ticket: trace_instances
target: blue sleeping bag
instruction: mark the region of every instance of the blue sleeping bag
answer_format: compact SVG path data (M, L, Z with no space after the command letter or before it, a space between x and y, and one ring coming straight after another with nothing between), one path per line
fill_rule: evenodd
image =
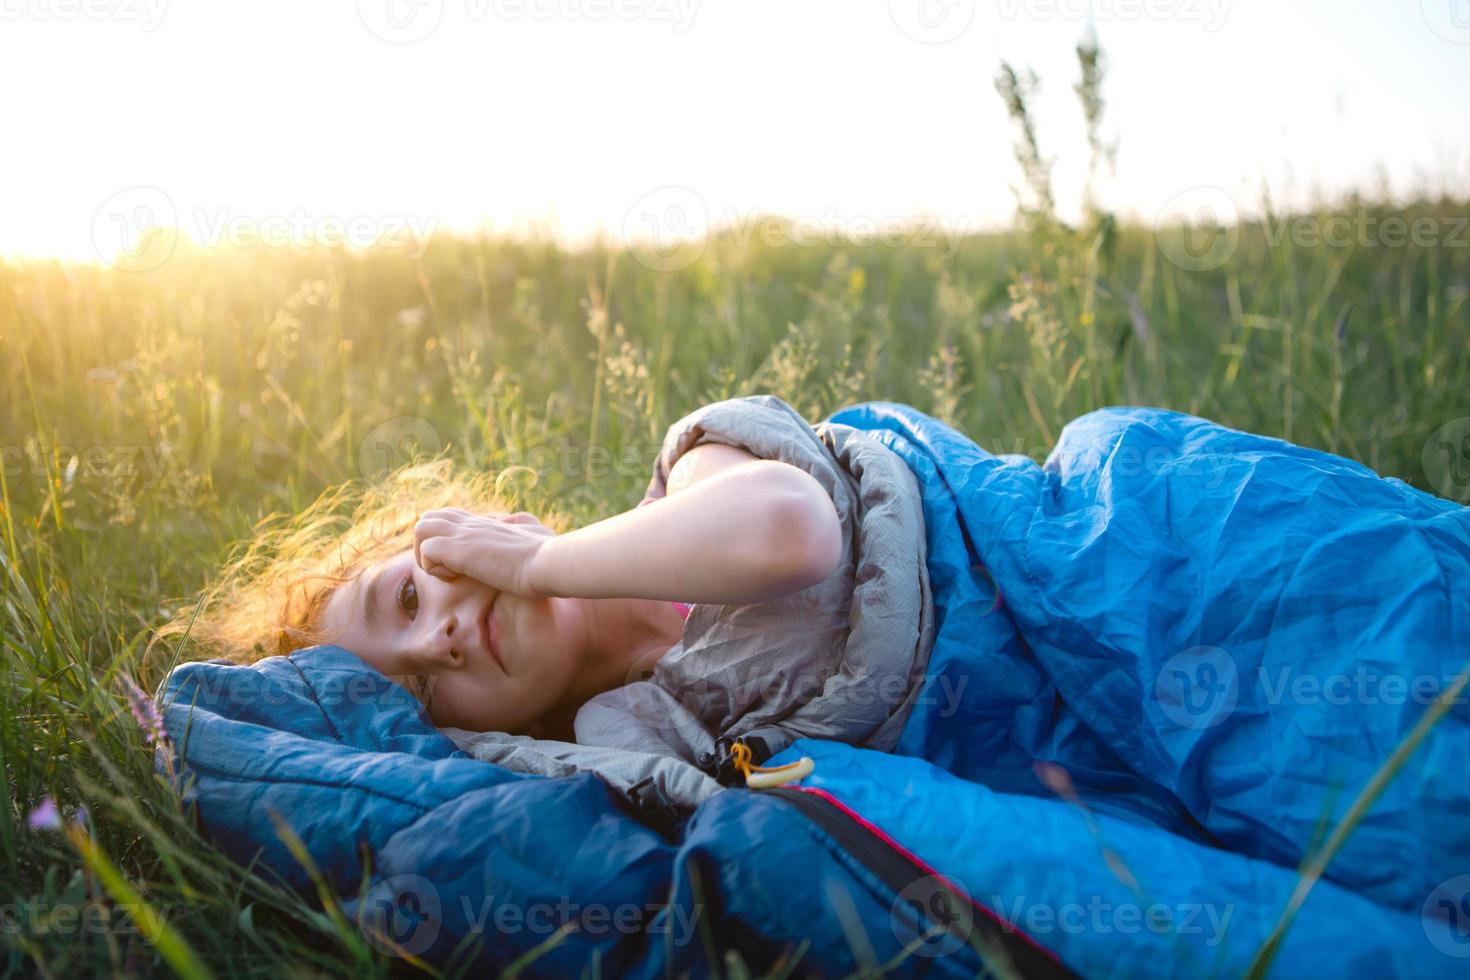
M208 836L235 859L304 889L311 883L276 824L289 825L369 941L391 955L502 967L521 959L524 973L650 976L723 971L728 947L752 967L839 976L864 967L935 976L1242 976L1292 900L1302 866L1437 697L1451 697L1470 657L1470 511L1339 457L1159 409L1102 409L1068 424L1046 463L989 453L950 427L904 404L868 401L828 418L867 431L905 459L921 486L938 630L922 695L893 754L801 739L765 764L812 758L816 770L795 786L721 791L687 814L652 796L620 793L594 775L531 777L469 758L422 719L418 702L345 650L322 646L244 667L197 663L176 668L162 692L181 786ZM1461 694L1392 779L1298 907L1270 965L1275 975L1440 976L1470 970L1470 718Z

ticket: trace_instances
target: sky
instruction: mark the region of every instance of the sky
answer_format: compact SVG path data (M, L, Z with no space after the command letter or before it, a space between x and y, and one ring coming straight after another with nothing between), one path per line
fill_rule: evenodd
M1115 174L1099 185L1104 202L1123 215L1150 222L1203 192L1249 213L1265 190L1284 203L1356 187L1470 189L1470 0L513 0L0 0L0 124L0 254L104 260L147 223L174 224L198 242L412 240L416 232L549 232L567 240L696 233L714 224L747 229L756 213L781 213L813 228L883 229L907 221L954 233L1002 226L1015 212L1012 132L992 80L1002 59L1038 72L1037 122L1064 218L1078 214L1087 160L1073 47L1091 21L1108 58L1106 134L1119 140Z

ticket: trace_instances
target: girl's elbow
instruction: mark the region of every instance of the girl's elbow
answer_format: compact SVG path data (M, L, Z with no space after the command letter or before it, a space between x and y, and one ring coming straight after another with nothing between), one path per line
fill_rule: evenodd
M842 525L831 500L823 490L820 495L794 494L784 499L777 509L774 534L775 546L772 551L781 556L778 572L793 590L803 589L824 581L836 570L842 556Z

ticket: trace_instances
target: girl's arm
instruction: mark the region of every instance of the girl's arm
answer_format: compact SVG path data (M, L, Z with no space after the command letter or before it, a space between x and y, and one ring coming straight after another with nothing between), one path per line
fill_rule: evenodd
M666 495L606 520L548 539L532 560L529 581L539 593L558 596L676 599L697 603L740 604L764 601L817 584L832 573L841 557L841 523L829 495L809 473L784 462L758 458L736 447L708 442L684 453L671 473Z

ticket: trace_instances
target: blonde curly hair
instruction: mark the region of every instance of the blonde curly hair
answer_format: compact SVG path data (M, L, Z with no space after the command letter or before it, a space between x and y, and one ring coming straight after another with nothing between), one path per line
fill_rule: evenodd
M159 664L158 649L172 647L170 661L220 657L244 664L330 641L332 636L318 623L330 595L378 561L413 546L413 530L421 512L443 508L458 508L482 514L508 514L516 511L514 495L504 492L503 483L521 466L499 472L456 470L451 460L442 458L404 467L375 482L351 481L328 489L297 515L270 514L257 523L250 538L236 547L213 582L154 631L143 657L149 676L173 664ZM560 534L568 528L566 518L550 513L541 522Z

